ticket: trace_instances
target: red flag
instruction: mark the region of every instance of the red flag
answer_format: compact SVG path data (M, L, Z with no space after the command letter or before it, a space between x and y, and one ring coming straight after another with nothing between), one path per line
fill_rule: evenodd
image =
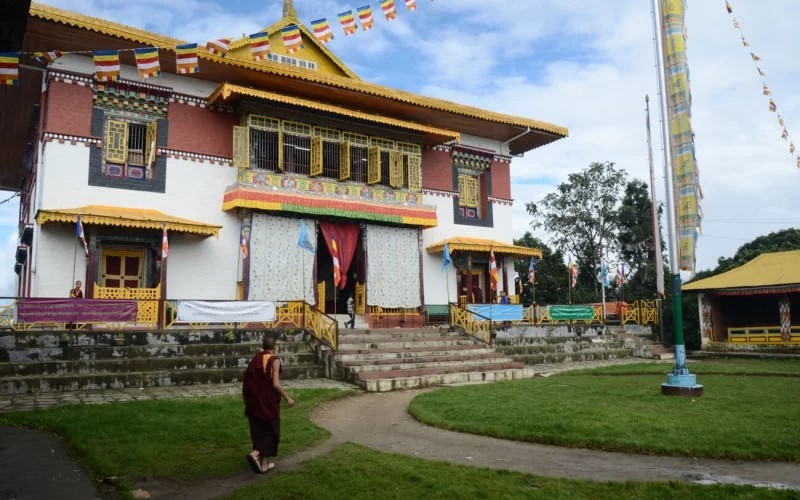
M338 254L338 246L335 239L331 236L331 247L333 250L332 254L333 264L333 273L334 285L337 289L341 280L341 274L339 261Z
M244 228L241 229L240 240L240 244L243 256L244 259L248 258L248 251L247 242L244 231Z
M168 238L166 228L163 229L162 238L162 259L163 259L167 258L168 254Z
M495 256L492 249L490 256L490 272L491 286L492 290L497 291L498 285L498 272L496 264Z

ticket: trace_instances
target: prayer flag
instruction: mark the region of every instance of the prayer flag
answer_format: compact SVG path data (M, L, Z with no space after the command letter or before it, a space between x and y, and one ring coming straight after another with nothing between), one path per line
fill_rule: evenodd
M535 264L534 259L535 258L531 257L528 270L528 279L532 286L533 285L535 284Z
M217 55L224 58L227 54L230 48L230 39L220 39L216 40L207 42L206 46L208 51L213 54Z
M601 282L606 289L609 285L608 284L607 269L606 262L605 258L601 258L601 267L600 271L601 275Z
M19 86L19 52L0 52L0 85Z
M760 76L764 76L768 75L764 71L759 68L761 67L756 66Z
M93 59L95 67L95 77L98 82L115 82L119 80L120 69L119 54L117 50L107 50L103 51L93 51Z
M788 132L786 128L783 128L782 135L781 134L782 139L787 140L788 140Z
M761 60L759 56L752 52L750 52L751 56L753 61L759 61Z
M575 267L571 257L569 259L569 272L571 280L570 281L571 287L573 288L576 286L578 273L576 268Z
M80 214L78 215L76 225L76 235L81 241L85 251L85 254L88 258L89 254L88 247L86 242L84 230Z
M728 13L732 13L733 11L731 4L726 0L726 8Z
M795 150L795 146L794 146L793 142L790 142L790 154L794 154Z
M452 265L452 260L446 238L443 249L443 254L441 267L442 271L446 271L447 266Z
M315 255L315 248L308 236L307 226L306 228L305 220L301 220L301 226L300 233L298 241L297 246Z
M357 32L357 25L352 10L347 10L349 11L337 14L342 27L345 36L349 36Z
M749 47L749 44L743 35L741 37L743 45L743 46L748 47Z
M414 11L416 10L416 0L405 0L405 5L407 6L408 10L413 12Z
M313 32L318 40L323 43L326 44L331 41L334 37L331 29L327 20L328 19L319 19L311 22Z
M243 256L243 258L247 259L248 257L248 248L247 241L245 235L244 227L241 228L240 237L240 244Z
M281 29L282 38L286 51L290 54L295 53L304 47L302 40L300 29L296 24L292 24Z
M777 107L773 100L771 99L770 98L769 105L769 110L772 112L776 112L777 108Z
M497 291L499 278L495 257L493 250L490 253L490 272L491 286L492 290Z
M779 112L778 115L778 121L781 126L785 126L784 120L783 119Z
M770 90L766 84L764 84L763 89L763 95L767 96L772 94Z
M359 19L361 23L362 29L365 31L372 29L374 22L370 5L365 5L357 8Z
M199 71L197 43L190 43L176 46L176 72L179 74L187 74L198 73Z
M144 79L159 76L161 74L159 61L158 48L152 47L150 48L140 48L134 49L134 53L137 67L140 77Z
M59 51L52 51L48 52L35 52L35 57L37 61L41 63L48 64L54 61L63 56L63 52Z
M334 237L331 235L331 242L333 265L333 273L334 285L337 289L341 280L341 273L339 261L338 256L338 246Z
M249 35L250 44L253 61L260 61L266 59L271 51L269 36L267 32L261 32Z
M162 249L161 247L162 253L162 259L166 259L168 256L168 237L166 227L164 227L162 233Z
M387 20L390 21L396 19L396 10L394 0L381 0L381 7Z
M800 169L800 155L798 155L797 158L797 168Z
M734 26L736 29L740 29L740 25L738 21L734 18L733 22Z

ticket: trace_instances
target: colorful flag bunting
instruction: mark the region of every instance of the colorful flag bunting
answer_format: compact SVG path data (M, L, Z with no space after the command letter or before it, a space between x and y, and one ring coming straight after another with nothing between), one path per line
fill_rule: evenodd
M726 8L728 13L732 13L733 11L731 4L726 0Z
M783 119L779 112L778 115L778 121L781 126L785 126L784 120Z
M19 52L0 52L0 85L17 86L19 85Z
M349 36L357 32L357 25L352 10L347 10L349 11L337 14L342 27L345 36Z
M531 257L528 270L528 279L532 286L533 285L535 284L535 264L534 259L535 258Z
M48 64L58 59L63 56L63 52L59 51L51 51L49 52L35 52L34 56L38 62Z
M78 214L76 224L76 237L80 239L87 257L89 256L88 246L85 237L84 229L80 215Z
M367 5L362 7L358 7L357 10L360 22L363 30L367 31L373 28L374 22L370 5Z
M247 240L246 240L244 227L242 227L240 233L240 245L242 254L244 259L248 259L248 247Z
M789 151L790 149L790 154L794 154L795 150L795 146L794 146L793 142L790 142L790 146Z
M302 41L301 33L298 25L292 24L281 29L283 42L287 53L292 54L304 48Z
M208 41L206 45L208 51L212 54L218 55L220 57L225 57L230 48L230 39L217 39L219 40Z
M782 139L787 140L788 140L788 132L786 128L784 127L781 135Z
M748 47L749 47L749 43L745 38L743 34L741 37L743 45L743 46Z
M93 57L95 68L95 77L98 82L114 82L118 81L120 73L120 69L119 54L117 50L108 50L104 51L93 51Z
M764 84L763 87L763 95L767 96L772 94L771 93L771 92L766 84Z
M190 43L176 46L176 72L179 74L191 74L199 72L198 54L197 47L197 43Z
M777 108L777 107L773 100L771 99L770 98L769 105L769 110L772 112L776 112Z
M161 249L162 259L166 259L168 256L169 251L168 248L168 237L166 227L164 227L162 231L162 247Z
M753 61L760 61L761 59L761 58L752 52L750 52L751 56Z
M490 252L490 276L491 286L492 290L497 291L498 287L499 276L495 256L492 249Z
M153 47L151 48L140 48L134 49L134 53L138 71L141 78L145 79L158 76L161 74L159 61L158 48Z
M761 77L766 76L766 73L757 66L758 73L759 73Z
M441 267L442 271L446 271L447 266L452 265L452 260L446 238L443 249L443 254Z
M407 6L408 10L413 12L414 11L416 10L416 0L405 0L405 5Z
M271 51L269 36L265 31L249 35L252 57L254 61L258 61L265 60Z
M394 20L396 17L396 10L394 0L381 0L381 7L385 16L388 21Z
M576 286L578 273L576 267L575 267L571 257L571 255L569 259L569 264L570 284L573 289Z
M734 18L733 22L734 26L736 29L740 29L740 25L738 21Z
M330 27L327 19L319 19L311 22L313 32L318 40L323 43L326 44L334 38L333 33Z

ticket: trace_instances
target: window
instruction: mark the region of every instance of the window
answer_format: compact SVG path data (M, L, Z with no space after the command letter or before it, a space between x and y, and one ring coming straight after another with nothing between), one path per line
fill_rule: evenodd
M152 178L156 155L157 127L157 121L123 119L112 116L106 119L104 152L105 158L103 170L106 176L142 180Z
M299 67L304 69L317 70L317 64L314 62L296 58L283 55L275 54L269 54L267 58L270 61L294 66Z
M327 178L336 179L340 179L340 170L341 164L340 159L342 134L338 130L320 127L314 127L314 136L320 138L321 152L313 151L312 156L315 154L319 156L319 161L321 165L321 171L320 175Z
M310 175L311 145L311 126L294 122L282 121L283 141L283 171L296 174L305 175Z
M459 207L478 208L479 192L477 176L468 174L459 174L458 180L459 198Z

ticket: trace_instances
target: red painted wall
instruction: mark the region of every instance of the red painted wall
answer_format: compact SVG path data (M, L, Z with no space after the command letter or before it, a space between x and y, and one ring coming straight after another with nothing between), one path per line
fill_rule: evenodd
M492 179L492 191L491 195L498 198L511 199L510 167L510 163L505 163L494 161L490 168Z
M42 130L55 133L82 136L91 136L91 121L93 101L91 87L81 86L54 81L49 81L46 115L46 120Z
M181 151L225 157L232 157L232 144L233 126L238 124L236 117L232 114L178 103L170 103L168 111L169 131L167 148Z
M423 188L453 191L457 190L457 186L453 186L453 180L452 161L448 152L429 149L424 149L422 156L422 184Z

